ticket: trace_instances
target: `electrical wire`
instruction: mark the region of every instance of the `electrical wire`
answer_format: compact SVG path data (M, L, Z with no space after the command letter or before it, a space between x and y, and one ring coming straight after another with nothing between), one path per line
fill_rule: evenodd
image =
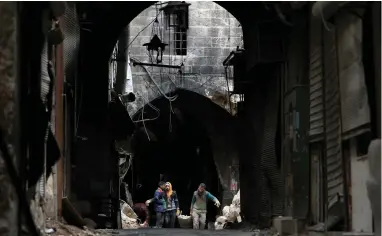
M142 113L141 111L142 120L144 121L142 121L146 135L147 135L148 141L151 141L150 137L147 130L144 119L144 110L145 106L142 107Z
M150 79L156 86L159 91L162 95L163 96L167 99L171 101L175 101L177 99L178 95L177 95L170 97L165 94L157 83L153 78L151 74L145 66L141 65L140 66L145 69L149 76L148 76ZM132 57L131 60L142 63L142 62L137 59Z
M148 101L146 101L148 102L144 101L147 105L157 112L157 117L153 118L143 119L139 120L135 120L132 122L136 123L148 121L152 121L158 119L160 116L160 109L157 108ZM144 100L143 97L142 95L142 100Z
M161 15L161 11L155 16L154 20L153 20L140 31L137 34L129 44L124 51L125 54L128 49L140 34L141 33L152 24L153 24L159 15L160 13Z

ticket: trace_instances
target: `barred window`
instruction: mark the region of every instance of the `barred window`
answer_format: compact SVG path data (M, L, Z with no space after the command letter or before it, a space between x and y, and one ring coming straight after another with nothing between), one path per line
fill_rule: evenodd
M187 55L187 30L176 26L174 34L175 50L175 54L178 55Z
M187 19L184 19L189 16L183 16L180 14L168 14L170 15L166 15L166 30L169 30L171 35L170 38L170 43L171 51L170 53L177 55L187 55L187 30L188 24Z

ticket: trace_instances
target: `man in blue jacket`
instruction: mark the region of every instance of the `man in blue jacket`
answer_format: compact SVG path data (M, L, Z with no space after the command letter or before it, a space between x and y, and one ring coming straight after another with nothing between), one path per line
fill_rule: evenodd
M156 228L161 228L163 227L164 219L164 213L166 208L165 193L165 182L161 181L160 181L158 185L159 186L157 190L155 191L154 195L153 204L154 202L154 207L156 214Z
M210 200L214 202L216 207L220 207L220 203L217 198L207 191L205 190L207 186L203 183L201 183L198 188L198 190L194 192L191 203L190 211L193 221L193 229L205 229L206 220L207 206L207 201Z

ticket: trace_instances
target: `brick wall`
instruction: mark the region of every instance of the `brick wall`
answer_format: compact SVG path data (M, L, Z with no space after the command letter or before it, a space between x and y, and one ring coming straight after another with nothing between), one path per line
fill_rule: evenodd
M210 98L219 105L229 109L229 104L221 98L227 96L227 84L224 73L223 61L229 54L233 50L238 46L242 46L242 30L238 21L227 11L214 2L192 2L189 8L189 28L187 32L187 55L183 56L175 56L173 52L173 46L167 47L163 59L163 64L180 65L183 60L184 68L184 73L191 73L181 78L176 75L177 70L164 68L146 67L152 77L161 87L164 92L170 91L177 87L184 88L201 94ZM142 31L142 29L152 22L157 14L156 6L154 5L141 12L129 25L130 34L129 51L132 59L136 59L142 62L150 62L146 48L142 46L145 43L149 42L152 36L153 23ZM133 81L133 89L137 95L137 102L130 107L130 113L134 113L138 109L148 100L151 100L160 95L159 91L156 86L149 77L145 69L137 67L132 67ZM159 14L158 19L162 28L162 41L169 44L169 38L173 41L173 36L169 34L165 27L163 14ZM171 74L171 80L168 78L167 74ZM157 6L158 12L161 6ZM155 59L156 52L153 58Z

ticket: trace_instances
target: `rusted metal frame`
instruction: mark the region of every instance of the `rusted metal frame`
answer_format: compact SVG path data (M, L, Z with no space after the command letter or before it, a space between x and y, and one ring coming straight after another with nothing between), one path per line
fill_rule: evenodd
M159 67L166 68L181 69L182 66L171 65L155 64L147 63L137 62L133 62L133 66L139 65L142 66L148 66Z

